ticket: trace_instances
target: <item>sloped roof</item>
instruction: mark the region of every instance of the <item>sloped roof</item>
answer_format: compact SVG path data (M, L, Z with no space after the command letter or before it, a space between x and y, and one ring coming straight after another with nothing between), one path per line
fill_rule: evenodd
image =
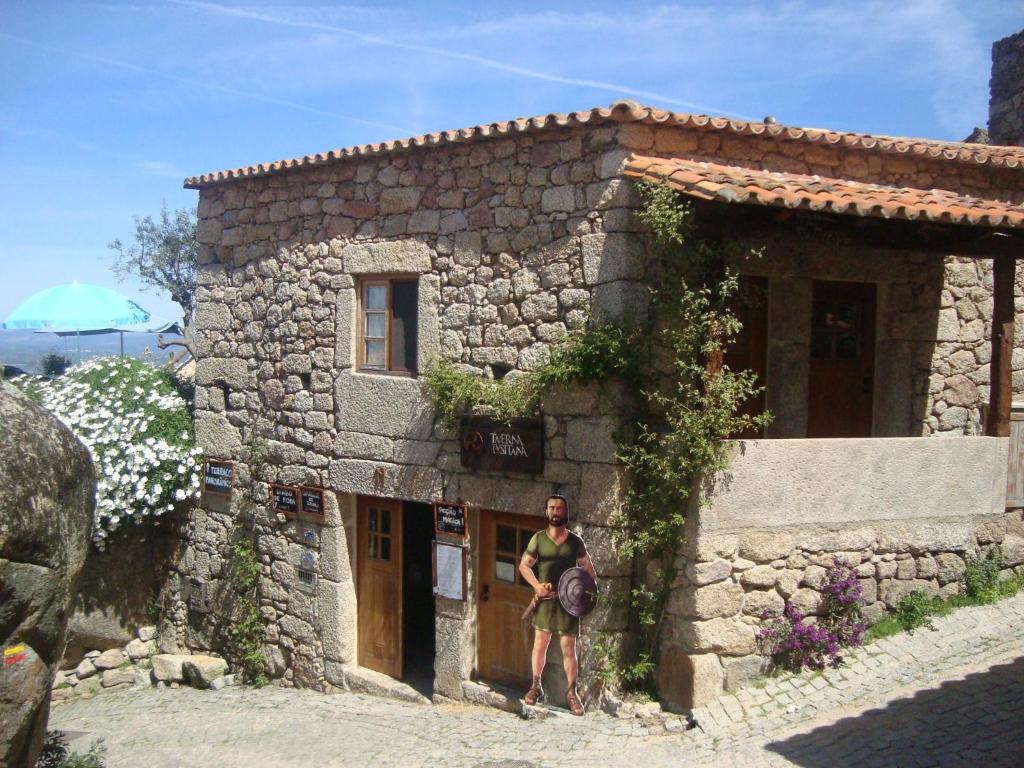
M772 123L743 121L686 113L677 113L639 105L631 101L618 101L606 108L595 108L588 111L561 113L479 125L379 143L359 145L295 158L208 173L187 178L184 187L192 189L304 167L321 165L353 157L368 157L426 147L469 142L512 135L610 123L637 123L674 126L746 136L757 136L776 141L826 145L889 154L902 154L972 164L1024 169L1024 148L884 136L788 126Z
M624 175L665 184L688 196L711 201L779 207L855 216L957 224L996 228L1024 228L1024 206L960 195L946 190L893 187L817 176L776 172L675 158L662 158L633 155L627 160Z

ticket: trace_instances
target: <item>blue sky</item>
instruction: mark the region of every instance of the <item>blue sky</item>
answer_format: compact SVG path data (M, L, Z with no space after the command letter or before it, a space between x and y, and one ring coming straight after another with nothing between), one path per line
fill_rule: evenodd
M115 287L156 313L173 318L178 312L168 298L117 282L110 270L109 240L131 237L132 217L195 204L196 193L181 188L185 176L364 143L498 120L605 105L622 96L665 108L758 119L770 114L785 124L955 140L986 122L991 43L1024 27L1024 2L955 0L739 2L456 2L359 4L164 0L137 2L0 2L0 320L36 290L74 279Z

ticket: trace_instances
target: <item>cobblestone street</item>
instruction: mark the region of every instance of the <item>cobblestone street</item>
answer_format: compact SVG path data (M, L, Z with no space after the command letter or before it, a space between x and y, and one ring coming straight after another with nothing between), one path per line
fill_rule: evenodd
M853 653L845 666L819 674L780 677L723 698L712 706L695 711L700 727L682 732L680 719L670 718L665 724L591 713L580 719L559 713L549 719L528 721L507 713L470 706L423 706L347 693L329 696L300 690L229 688L219 691L134 689L54 705L49 726L68 732L72 748L83 753L94 739L103 738L108 748L107 768L202 766L253 768L344 766L483 766L509 768L585 766L792 766L832 768L843 766L1024 766L1024 594L992 606L964 609L934 621L936 628L884 640Z

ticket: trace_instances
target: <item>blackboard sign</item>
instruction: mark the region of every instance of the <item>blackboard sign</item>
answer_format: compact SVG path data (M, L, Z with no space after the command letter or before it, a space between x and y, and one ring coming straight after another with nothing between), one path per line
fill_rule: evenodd
M272 496L272 507L274 511L282 512L288 515L296 515L299 507L299 491L296 487L271 484Z
M234 466L233 462L225 461L207 460L204 471L204 492L218 495L231 496L233 485Z
M485 417L464 417L460 424L461 463L464 467L477 470L531 474L542 474L544 470L544 424L542 419L512 419L509 423Z
M441 502L434 502L435 530L438 535L447 534L467 538L466 515L466 509L464 505Z
M324 516L323 488L305 487L300 487L301 493L301 511L306 515L323 520Z

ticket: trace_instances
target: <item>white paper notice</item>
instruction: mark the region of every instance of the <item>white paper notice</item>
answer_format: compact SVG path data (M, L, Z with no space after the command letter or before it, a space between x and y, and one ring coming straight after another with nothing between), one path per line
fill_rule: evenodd
M437 584L435 588L436 595L458 600L464 600L463 569L463 547L448 545L439 542L435 544L436 550Z

